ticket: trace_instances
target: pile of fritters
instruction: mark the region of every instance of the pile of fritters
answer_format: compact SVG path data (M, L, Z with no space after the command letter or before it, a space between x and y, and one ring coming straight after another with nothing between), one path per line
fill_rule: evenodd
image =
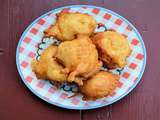
M68 82L69 83L76 83L79 87L80 92L83 94L85 99L93 100L107 96L113 93L117 86L119 78L119 76L112 73L106 71L102 71L100 68L104 65L109 69L118 68L116 67L123 68L127 64L126 59L130 54L131 52L128 41L125 37L118 33L113 31L108 31L110 30L104 32L94 33L94 31L96 28L97 24L94 18L88 14L76 13L57 13L57 19L56 23L44 31L44 37L53 37L57 38L61 42L59 46L52 45L43 51L41 55L39 60L33 60L31 66L33 71L36 75L38 79L45 79L60 83Z

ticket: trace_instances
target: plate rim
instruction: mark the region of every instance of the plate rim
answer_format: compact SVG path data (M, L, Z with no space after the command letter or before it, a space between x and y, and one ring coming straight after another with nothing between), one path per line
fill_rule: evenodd
M103 7L91 5L67 5L69 6L64 6L53 9L40 16L33 21L26 27L19 40L18 43L16 50L16 65L22 81L26 85L28 89L38 97L48 103L62 108L76 110L85 110L94 109L102 107L107 106L116 102L122 99L130 93L137 85L141 80L142 76L144 73L146 65L147 54L145 45L143 40L139 32L138 31L131 22L124 17L113 11ZM125 22L131 26L136 33L142 45L143 53L144 51L144 56L143 65L136 82L135 82L129 90L120 96L116 99L112 101L105 104L98 105L94 106L82 107L68 106L57 103L50 100L47 100L41 95L30 86L29 83L26 82L24 77L21 71L19 63L19 48L24 37L28 30L40 19L53 12L55 12L65 8L70 8L73 7L81 7L96 8L101 9L118 17L125 21Z

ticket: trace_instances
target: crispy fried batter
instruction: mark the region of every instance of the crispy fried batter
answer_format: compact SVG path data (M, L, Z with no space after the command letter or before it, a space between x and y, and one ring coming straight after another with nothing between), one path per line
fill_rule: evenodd
M68 81L71 82L75 81L75 77L80 76L86 78L90 77L91 76L99 70L102 65L101 61L98 60L98 53L94 44L92 44L92 42L88 36L79 35L77 39L70 41L66 41L60 44L59 48L58 46L57 56L56 56L58 60L60 60L62 64L66 67L63 71L64 72L69 73ZM78 85L82 85L82 83Z
M99 53L99 57L105 64L109 68L114 68L118 67L123 68L126 64L126 59L131 53L131 49L129 45L128 41L125 37L118 33L113 31L108 31L104 32L101 32L96 34L92 39L93 43L95 43L95 44L97 48Z
M61 70L64 68L59 64L57 63L54 57L57 51L57 47L52 45L53 46L51 46L44 50L42 54L41 55L40 60L36 61L38 60L33 60L31 65L33 72L35 72L36 75L38 79L47 79L55 81L62 82L66 81L67 75L68 74L62 73L61 74Z
M84 80L84 85L80 87L80 91L84 94L84 97L82 97L86 100L94 100L96 99L105 97L109 95L114 91L117 86L119 78L119 76L108 72L102 71L99 72L94 75L89 79L85 81Z
M71 40L75 39L78 34L89 35L87 36L91 35L94 30L95 30L96 26L96 22L93 17L87 14L77 13L59 13L57 16L57 20L55 24L55 25L52 26L44 31L46 37L47 36L51 36L55 37L60 40L63 41L67 40Z

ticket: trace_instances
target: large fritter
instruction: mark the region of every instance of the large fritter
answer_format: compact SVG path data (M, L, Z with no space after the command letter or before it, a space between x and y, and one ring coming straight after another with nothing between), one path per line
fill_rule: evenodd
M93 43L95 44L97 48L99 53L99 57L104 63L109 68L114 68L118 67L122 68L127 64L126 59L131 53L131 49L129 45L128 41L125 37L118 33L113 31L107 31L105 32L101 32L96 34L92 39Z
M61 70L64 68L58 63L57 63L54 57L55 56L57 51L57 47L52 45L53 46L51 46L44 50L42 54L41 55L39 60L33 60L31 65L33 72L35 72L36 75L38 79L48 79L54 81L62 82L66 81L67 77L67 74L61 72Z
M92 34L96 27L96 23L95 19L91 16L87 14L77 13L59 13L58 15L57 13L57 18L56 23L49 28L44 31L45 35L46 36L50 36L48 37L52 36L55 37L61 41L72 40L76 38L78 34L86 35L90 36Z
M94 75L89 79L85 81L84 80L84 85L80 87L81 92L84 94L84 99L89 100L94 100L100 98L107 97L105 96L111 95L117 86L118 84L119 76L108 72L102 71L99 72Z
M71 41L66 41L61 43L58 47L57 55L56 56L59 61L65 66L65 69L62 71L65 73L69 73L68 80L69 82L73 82L75 79L75 77L83 77L84 79L89 77L91 76L99 70L102 65L102 62L98 60L98 53L95 46L92 42L88 36L85 36L79 35L78 38ZM77 84L81 85L83 84L82 81Z

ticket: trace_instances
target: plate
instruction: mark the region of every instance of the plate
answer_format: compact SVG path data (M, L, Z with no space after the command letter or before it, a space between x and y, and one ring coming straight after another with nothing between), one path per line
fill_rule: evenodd
M105 8L87 5L73 5L71 6L67 6L52 10L41 16L31 23L24 32L21 37L17 47L16 56L16 62L18 70L22 80L29 89L37 96L45 101L49 103L63 108L80 110L87 109L92 109L101 107L109 105L121 99L134 89L135 87L140 81L145 68L146 62L146 51L144 43L139 33L133 25L126 19L120 15L112 11ZM38 59L42 51L52 43L59 44L57 40L53 38L49 38L44 41L43 39L43 31L56 21L56 14L60 12L74 12L87 13L94 17L98 23L96 31L103 31L109 29L113 29L127 37L129 41L130 45L132 49L132 53L128 59L127 58L128 63L124 69L116 69L111 71L115 73L120 75L120 80L117 89L113 92L111 96L99 99L95 101L82 101L82 95L78 95L74 97L70 97L77 91L77 87L74 85L67 85L65 82L61 87L61 89L57 89L54 85L48 81L44 80L37 80L37 79L31 68L31 61L36 58ZM101 68L105 70L107 68Z

